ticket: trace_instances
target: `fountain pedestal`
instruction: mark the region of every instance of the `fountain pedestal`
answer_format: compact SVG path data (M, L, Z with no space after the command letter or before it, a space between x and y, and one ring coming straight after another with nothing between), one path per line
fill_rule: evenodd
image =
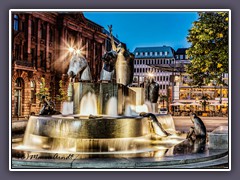
M107 108L108 102L111 97L116 97L117 104L115 108L117 108L117 114L121 115L123 114L125 109L125 105L127 101L132 105L136 105L136 92L123 85L114 83L88 83L76 82L78 83L74 83L74 102L73 107L74 105L74 109L73 113L76 114L80 114L81 104L80 104L83 97L89 93L95 94L96 98L97 110L97 114L107 114ZM90 108L95 108L93 107L87 107ZM115 107L110 107L113 108Z

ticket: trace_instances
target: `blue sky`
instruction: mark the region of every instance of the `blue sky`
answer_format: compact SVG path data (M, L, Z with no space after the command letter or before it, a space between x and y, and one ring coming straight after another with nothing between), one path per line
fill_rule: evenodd
M176 50L181 47L186 47L186 48L190 46L186 39L188 32L188 30L192 27L192 23L198 19L197 12L84 12L84 16L94 22L102 26L108 30L108 25L113 24L113 34L116 35L117 34L120 41L126 43L129 50L133 52L136 47L153 46L160 46L165 45L173 47Z

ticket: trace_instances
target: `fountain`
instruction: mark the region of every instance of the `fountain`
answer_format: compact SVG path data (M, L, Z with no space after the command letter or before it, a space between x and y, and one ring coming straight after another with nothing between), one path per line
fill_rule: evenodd
M113 50L105 54L104 64L100 82L91 82L91 76L89 68L84 57L74 54L70 62L68 74L70 78L69 89L68 87L69 100L63 107L62 114L50 114L46 110L46 115L32 116L29 118L22 143L13 145L13 149L12 153L14 157L34 157L37 159L59 158L58 159L68 158L79 159L95 157L158 157L173 155L176 150L174 146L183 142L185 137L177 135L171 115L164 115L154 114L156 109L150 109L155 105L158 94L158 84L151 80L146 88L147 102L143 104L136 103L137 92L127 86L132 83L133 61L132 54L126 51L126 47L119 46L118 48L114 48L113 42ZM114 78L114 71L116 71L116 78ZM108 66L111 60L111 67ZM82 71L86 71L83 76ZM78 82L74 80L78 78Z

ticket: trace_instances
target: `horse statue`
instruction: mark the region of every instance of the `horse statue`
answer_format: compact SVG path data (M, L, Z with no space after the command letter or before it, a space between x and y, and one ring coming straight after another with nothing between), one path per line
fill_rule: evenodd
M73 55L70 61L69 68L67 73L71 79L73 79L77 78L79 82L80 81L91 81L92 79L91 72L86 59L82 56L81 55L73 54Z

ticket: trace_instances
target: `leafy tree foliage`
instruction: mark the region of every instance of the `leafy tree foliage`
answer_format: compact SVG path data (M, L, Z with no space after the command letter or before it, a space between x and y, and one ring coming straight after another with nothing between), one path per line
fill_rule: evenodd
M191 59L191 63L187 67L187 71L192 79L193 80L191 85L195 85L200 86L207 84L212 80L219 84L225 85L222 79L222 73L228 73L228 47L229 31L228 27L229 23L228 12L199 12L199 19L193 23L193 27L189 31L187 39L191 44L191 47L187 51L187 56Z
M66 101L68 97L67 98L67 93L65 89L64 90L63 82L61 79L59 82L59 95L56 96L56 100L61 102Z
M41 78L40 89L38 93L36 93L37 98L41 101L43 96L45 96L48 100L48 97L50 93L49 94L49 89L46 87L45 78L41 77L43 78Z

